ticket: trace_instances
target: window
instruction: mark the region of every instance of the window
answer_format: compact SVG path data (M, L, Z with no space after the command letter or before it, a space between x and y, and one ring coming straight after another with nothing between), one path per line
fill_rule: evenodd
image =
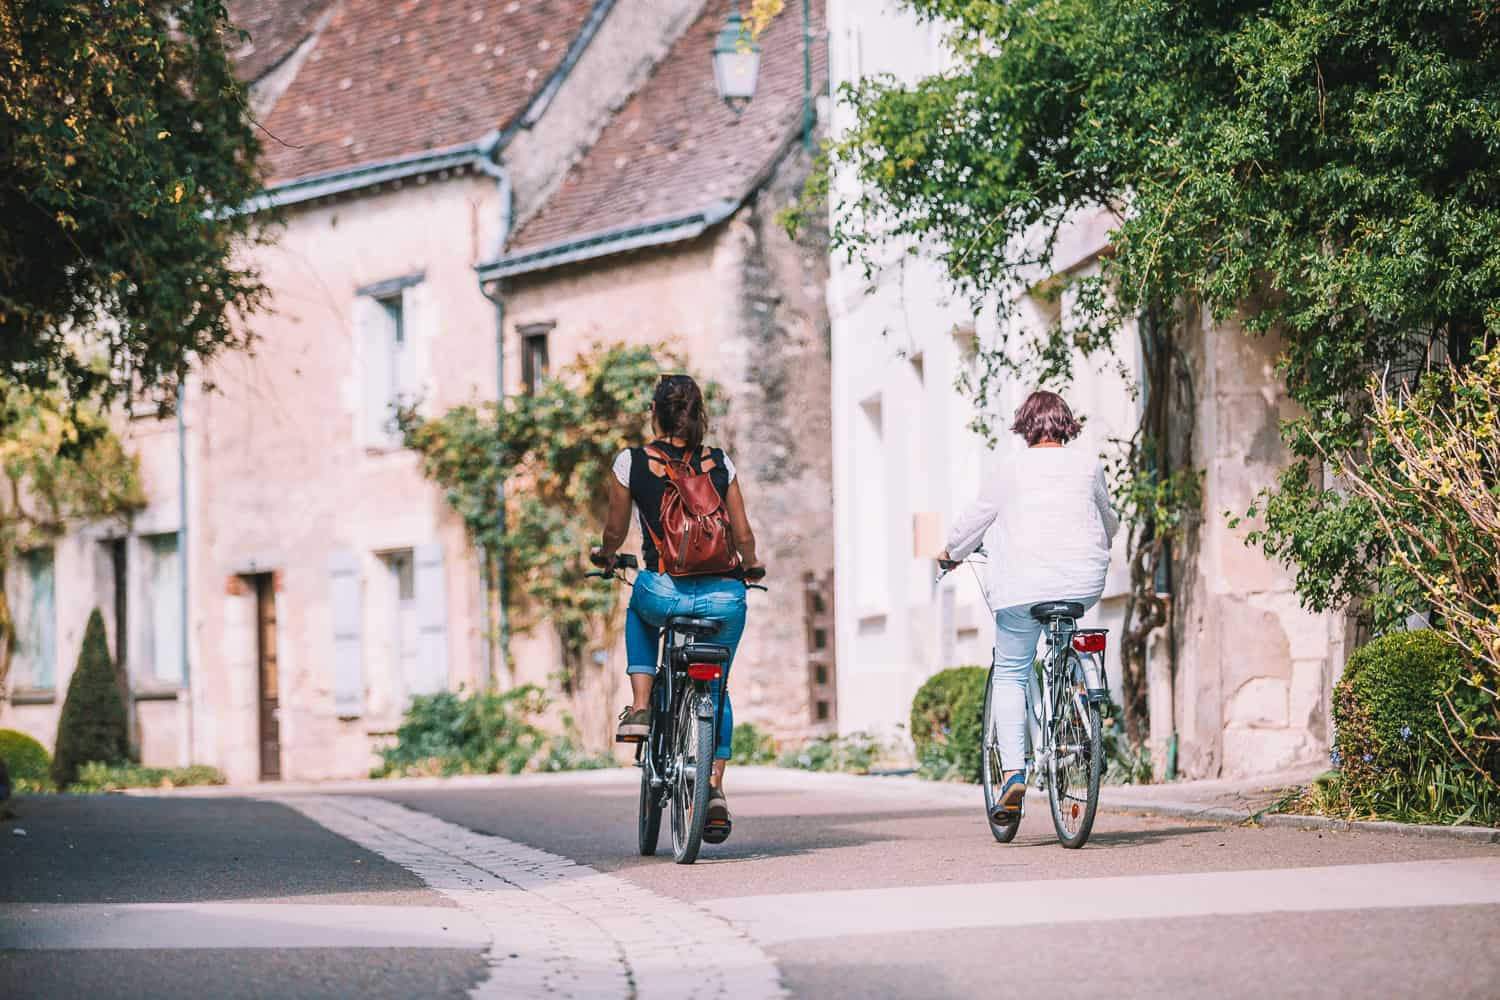
M422 287L422 275L379 283L359 291L357 316L359 331L358 355L364 421L363 436L367 447L394 448L401 442L393 421L396 407L416 402L420 384L415 334L418 328L416 313Z
M813 635L813 645L815 649L820 650L826 649L828 645L828 641L827 630L823 628L815 628Z
M53 549L48 548L24 553L20 561L19 585L13 607L18 617L13 669L16 687L47 690L55 686L56 634L55 572Z
M522 380L524 391L528 394L535 394L548 372L548 336L554 324L534 324L520 327L522 351Z
M181 571L178 534L168 533L143 537L145 617L137 665L140 669L136 679L137 683L154 686L179 686L183 681Z
M827 721L830 717L830 703L825 700L819 700L816 704L816 717L818 722Z
M814 673L815 683L819 685L826 685L829 681L829 674L827 664L816 664L814 668Z

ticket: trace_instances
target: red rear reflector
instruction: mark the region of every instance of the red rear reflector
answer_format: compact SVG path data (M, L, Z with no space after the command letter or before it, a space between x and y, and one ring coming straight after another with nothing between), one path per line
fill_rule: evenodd
M687 671L690 678L695 680L706 681L719 679L722 675L722 667L716 664L690 664Z
M1105 651L1107 638L1106 634L1101 633L1075 635L1072 641L1072 645L1075 650L1085 653L1101 653Z

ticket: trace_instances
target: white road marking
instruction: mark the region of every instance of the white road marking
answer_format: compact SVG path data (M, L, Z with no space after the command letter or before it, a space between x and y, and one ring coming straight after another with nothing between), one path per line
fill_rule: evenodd
M447 948L486 949L490 943L490 932L474 915L454 907L329 905L317 904L196 902L192 903L101 904L0 904L0 949L187 949L210 948L260 949L323 948Z
M628 881L503 838L481 834L383 800L357 797L315 796L272 799L405 868L474 915L488 930L490 977L471 992L475 997L707 997L760 998L785 996L775 964L749 937L726 921L694 905L651 892Z
M980 927L1006 927L1089 921L1133 920L1264 913L1500 904L1500 858L1479 858L1307 868L911 887L721 898L703 902L704 907L737 924L763 945L815 939Z

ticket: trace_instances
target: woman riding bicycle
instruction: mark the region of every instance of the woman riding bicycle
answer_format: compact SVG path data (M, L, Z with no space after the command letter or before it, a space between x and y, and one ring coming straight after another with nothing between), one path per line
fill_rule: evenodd
M617 737L644 738L651 728L650 696L657 666L660 632L670 615L689 615L723 623L711 642L729 647L731 658L722 680L711 684L716 703L724 689L734 653L743 633L746 615L746 588L742 576L762 572L734 464L720 448L703 446L709 424L701 389L689 375L665 375L657 385L651 407L655 440L649 445L620 452L608 481L608 508L602 546L593 553L594 562L610 567L628 534L632 503L638 512L642 528L643 569L636 578L625 624L628 674L632 691L632 704L621 712ZM667 461L686 463L694 472L707 473L728 514L732 545L737 551L740 571L733 575L674 576L662 572L655 537L661 537L660 510L669 479ZM730 755L733 715L727 692L723 696L723 717L710 784L712 792L706 817L708 824L725 826L731 821L723 789L723 774Z
M1025 795L1026 702L1029 678L1043 624L1030 615L1031 605L1046 601L1075 601L1091 608L1103 594L1112 541L1120 522L1110 504L1103 468L1096 456L1063 447L1079 435L1081 427L1064 400L1054 392L1036 391L1018 409L1011 429L1028 443L982 491L981 498L957 518L940 561L951 565L976 551L991 525L999 522L998 543L991 557L990 601L995 610L996 627L993 699L1004 783L992 819L1000 825L1015 819Z

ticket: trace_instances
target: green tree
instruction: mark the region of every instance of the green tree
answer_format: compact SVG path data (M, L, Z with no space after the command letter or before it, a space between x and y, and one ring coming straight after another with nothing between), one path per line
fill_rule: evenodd
M60 718L52 771L53 780L58 788L64 788L75 780L81 767L89 763L119 764L128 761L128 734L124 701L110 655L101 614L96 608L89 617L76 668L71 679Z
M19 554L59 538L71 522L122 518L145 503L136 458L127 454L98 410L88 405L73 405L58 393L0 386L0 581ZM0 692L5 688L16 643L14 618L4 588L0 586Z
M1132 514L1138 602L1127 637L1127 666L1153 613L1147 569L1196 503L1196 474L1184 459L1193 387L1182 345L1200 308L1215 321L1239 320L1247 336L1280 336L1279 374L1304 413L1284 429L1296 459L1250 514L1266 518L1251 540L1295 567L1300 596L1313 609L1374 597L1366 609L1380 621L1396 620L1410 595L1364 498L1324 488L1318 449L1362 448L1367 434L1365 381L1373 371L1413 372L1435 353L1464 364L1500 327L1500 17L1491 5L1457 0L1241 0L910 0L915 11L949 23L953 68L910 85L877 78L846 90L856 125L831 151L832 165L860 180L857 194L837 208L834 244L859 257L878 244L931 248L955 282L978 298L1012 302L1050 255L1060 224L1080 210L1112 209L1116 220L1099 276L1079 283L1075 326L1004 346L974 386L982 395L997 372L1018 370L1039 383L1066 381L1074 356L1126 350L1114 341L1125 320L1137 318L1154 401L1126 455L1125 491Z
M237 252L260 237L258 217L235 210L260 191L259 144L247 111L245 88L234 76L223 38L234 35L223 4L206 0L7 0L0 7L0 228L0 381L43 389L61 385L76 400L147 394L164 403L192 362L247 342L230 318L256 307L264 294L259 279Z
M554 631L563 656L559 680L564 692L578 696L596 689L605 658L620 633L623 609L617 587L589 578L588 550L598 542L606 508L605 484L619 449L642 441L649 430L650 399L668 356L663 348L609 344L594 346L531 394L510 395L501 403L466 404L428 421L409 411L399 415L406 445L423 455L425 475L444 489L448 503L462 517L472 542L486 554L492 566L503 562L507 593L503 597L519 630L546 626ZM588 732L598 713L579 711ZM498 496L504 482L506 503L502 519ZM713 386L705 386L711 405L717 394Z

